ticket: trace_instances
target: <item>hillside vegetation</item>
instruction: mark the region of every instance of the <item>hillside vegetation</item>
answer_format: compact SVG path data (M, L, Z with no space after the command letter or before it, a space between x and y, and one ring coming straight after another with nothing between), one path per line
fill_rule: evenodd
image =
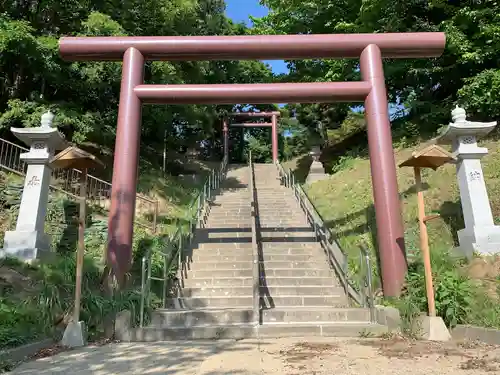
M467 323L500 328L500 256L478 257L467 263L451 250L459 244L455 232L464 227L462 212L454 165L448 164L435 171L425 170L423 174L426 214L439 214L440 218L428 221L428 229L438 313L444 318L447 324ZM367 244L371 250L376 295L380 296L380 281L377 259L376 226L372 192L370 164L365 152L344 155L332 162L336 171L328 179L305 186L308 195L329 228L335 233L342 248L346 252L352 271L359 263L359 245ZM398 181L405 228L405 241L410 265L405 290L400 300L392 303L399 307L409 322L418 312L426 310L425 286L420 251L415 182L412 168L399 168ZM497 134L479 144L489 149L489 154L481 160L495 222L500 225L500 153ZM400 145L394 150L397 164L407 159L413 151L426 147L424 142L410 145ZM294 170L299 177L306 174L299 169L307 164L307 157L288 162L285 166Z
M361 242L367 242L373 246L373 235L376 230L369 159L363 155L346 155L338 161L338 171L328 179L311 184L307 190L309 195L328 224L338 235L343 246L347 249L354 248ZM464 227L457 183L455 165L447 164L437 170L423 170L424 194L427 214L438 213L442 217L428 222L430 244L432 248L448 249L457 245L456 231ZM417 215L417 203L413 168L398 168L398 181L401 204L406 231L405 236L409 253L419 247ZM482 159L483 171L489 194L495 220L500 224L500 152L497 141L491 138L481 142L481 146L488 148L489 154ZM394 150L397 165L410 157L412 152L423 148L423 144L416 144L410 147L399 147Z

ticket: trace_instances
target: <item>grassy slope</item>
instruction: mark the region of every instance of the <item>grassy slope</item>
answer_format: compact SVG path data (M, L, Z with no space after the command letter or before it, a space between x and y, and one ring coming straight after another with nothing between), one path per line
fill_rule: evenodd
M195 161L191 160L183 162L183 167L196 175L195 179L189 176L163 176L162 172L157 170L144 168L140 173L137 189L139 193L158 200L159 204L159 214L158 223L163 224L163 231L170 232L177 223L181 223L187 216L189 207L203 185L211 169L219 167L220 162L213 162Z
M177 162L179 174L195 174L199 177L194 181L188 176L164 176L161 170L162 157L158 150L142 146L139 164L137 191L140 195L159 200L159 217L158 222L166 225L165 229L170 230L171 224L177 219L181 220L185 217L186 209L204 182L210 170L219 166L220 162L201 161L188 158L184 155L173 152L167 153L167 162L172 163ZM95 176L108 182L112 180L114 149L94 143L85 142L81 147L95 155L103 162L106 167L93 172ZM145 204L146 211L152 211L150 204L139 201L135 205Z
M446 165L436 171L428 170L423 173L426 190L424 194L428 214L439 213L442 217L428 222L428 228L433 267L437 312L449 325L460 324L469 324L500 329L500 308L498 302L500 295L500 256L486 257L477 257L467 264L450 257L447 252L457 244L456 231L464 227L454 165ZM308 194L329 227L338 234L338 239L348 256L351 271L355 270L359 261L359 249L357 244L364 242L370 245L374 259L376 252L376 230L373 206L370 165L366 156L355 157L347 155L338 159L334 168L337 172L326 179L305 187ZM420 260L417 215L417 202L415 192L413 170L409 168L398 169L398 181L405 228L405 240L408 252L417 262L411 263L403 296L397 301L384 301L399 308L405 323L403 328L406 333L413 334L408 329L415 316L427 309L423 272ZM482 161L484 177L486 182L495 222L500 224L500 153L497 139L490 139L480 143L489 149L489 153ZM307 174L308 163L303 158L287 163L286 167L294 169L299 179ZM395 150L396 164L400 163L408 158L414 150L423 148L422 144L411 147L400 147ZM376 289L380 287L377 265L373 262L372 271Z
M368 158L363 156L344 158L338 172L332 175L326 180L317 182L307 188L308 194L327 224L336 232L346 252L353 255L358 252L356 244L366 242L373 247L376 232L373 203L370 166ZM456 244L455 231L464 227L463 223L454 165L446 165L436 171L428 170L423 171L423 181L427 184L425 193L426 213L441 213L441 218L428 222L431 249L452 247ZM418 247L417 202L415 192L413 170L409 168L398 169L398 181L406 233L405 238L408 251L413 253ZM481 161L495 220L500 221L500 153L496 140L485 140L481 145L488 148L489 154ZM397 164L407 159L412 151L420 149L422 144L408 148L399 148L394 151ZM287 163L290 168L304 163L296 162Z
M71 309L74 290L74 266L77 232L75 217L66 217L69 208L76 209L75 203L70 203L65 195L51 191L49 207L46 223L46 231L52 235L53 249L59 254L54 260L45 265L28 267L8 259L0 260L0 348L19 345L51 332L53 320L68 313ZM139 174L138 189L142 194L157 198L160 202L160 232L172 232L176 225L182 224L188 213L188 208L198 190L202 185L211 168L216 167L220 163L210 163L193 161L182 164L197 175L196 182L189 178L166 176L152 168L146 168ZM92 217L87 223L86 242L85 285L94 287L84 287L83 296L82 317L87 323L90 332L93 336L98 335L105 312L116 307L116 301L105 301L100 297L99 286L103 264L102 257L106 239L105 227L107 220L99 214L95 216L90 208L89 213ZM155 238L136 225L134 240L134 263L131 271L133 280L140 280L140 260L147 247L154 246ZM14 228L16 219L16 211L0 205L0 245L3 241L3 233ZM19 176L0 172L0 185L22 184L23 180ZM137 296L131 292L121 303L137 303ZM40 302L38 296L44 295L44 291L52 296ZM44 317L37 319L38 311L43 304ZM0 204L4 198L4 189L0 194ZM27 291L21 299L19 291ZM0 373L3 367L0 358Z

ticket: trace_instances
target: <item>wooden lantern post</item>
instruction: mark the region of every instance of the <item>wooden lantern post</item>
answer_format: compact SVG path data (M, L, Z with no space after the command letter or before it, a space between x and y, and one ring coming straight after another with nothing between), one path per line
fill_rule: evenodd
M436 145L431 145L419 151L413 152L411 157L399 165L399 167L413 167L415 176L418 207L418 215L420 238L420 244L423 260L425 273L426 289L428 305L428 314L431 318L436 316L435 303L430 254L426 222L439 217L439 214L426 216L422 184L421 171L422 168L430 168L435 170L442 165L456 160L454 156L442 148Z
M82 277L85 248L84 239L86 215L87 177L88 169L104 167L103 163L91 154L74 146L70 146L55 156L51 161L51 167L55 169L66 169L73 168L81 170L80 181L80 199L78 241L76 269L75 292L75 298L72 322L68 326L64 334L63 343L65 346L74 347L85 345L86 341L82 322L79 322L80 309L82 290Z

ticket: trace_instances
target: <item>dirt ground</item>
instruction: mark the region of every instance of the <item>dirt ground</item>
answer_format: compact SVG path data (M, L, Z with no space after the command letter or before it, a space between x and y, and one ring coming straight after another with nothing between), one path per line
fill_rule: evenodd
M500 374L500 347L496 347L477 343L436 343L411 341L399 338L375 339L287 338L289 339L191 342L131 343L112 343L102 346L91 346L77 350L62 352L52 356L25 363L12 371L11 375L26 375L30 374L47 375L71 374L78 375L176 374L183 375L220 375L224 374L239 375L274 374L289 375L321 375L325 374L348 375L382 374L435 375L455 374L459 375Z

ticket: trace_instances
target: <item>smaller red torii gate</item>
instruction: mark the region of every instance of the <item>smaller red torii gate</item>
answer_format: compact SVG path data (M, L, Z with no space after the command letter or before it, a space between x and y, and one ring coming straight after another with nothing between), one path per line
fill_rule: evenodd
M231 117L241 117L264 118L271 118L271 123L236 123L228 124L227 118L223 118L223 132L224 156L229 156L229 127L271 127L271 131L272 135L271 137L272 145L272 156L273 162L278 161L278 132L277 119L280 115L280 112L276 111L271 112L235 112L228 115Z

